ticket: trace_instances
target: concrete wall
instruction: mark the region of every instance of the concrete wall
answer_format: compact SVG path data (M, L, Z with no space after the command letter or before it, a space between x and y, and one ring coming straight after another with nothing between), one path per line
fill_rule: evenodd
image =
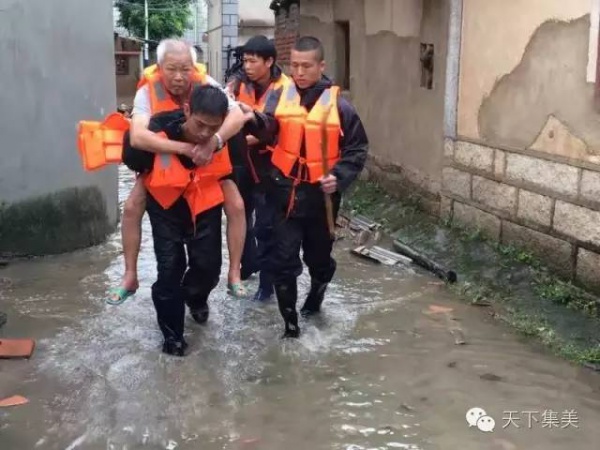
M242 45L246 43L248 39L256 35L264 35L270 38L274 38L275 20L273 12L269 7L272 0L239 0L239 20L238 25L239 29L238 40L238 45Z
M442 212L464 223L477 225L495 239L530 249L566 277L591 286L600 286L600 129L600 116L594 109L594 89L595 73L588 73L599 41L590 38L590 16L592 5L598 6L599 1L577 0L566 2L559 0L464 0L457 138L447 143L444 173Z
M300 6L300 33L316 35L324 41L329 74L338 79L342 78L340 71L345 64L338 59L343 53L336 22L349 21L350 47L350 95L366 126L371 143L371 172L383 181L392 184L397 191L401 187L412 192L415 187L432 200L431 208L435 206L441 183L444 137L443 132L445 76L449 11L449 0L302 0ZM433 86L431 90L421 87L420 43L433 44L435 49Z
M0 16L0 78L6 87L0 91L0 161L0 253L42 254L66 251L100 242L117 223L118 207L116 166L93 174L83 172L76 146L76 123L82 119L99 119L115 108L115 80L112 3L93 0L64 0L60 6L45 0L2 1Z
M208 7L208 47L209 55L206 59L209 64L209 73L218 81L222 82L224 77L227 66L227 50L230 45L234 49L238 44L238 0L212 0Z

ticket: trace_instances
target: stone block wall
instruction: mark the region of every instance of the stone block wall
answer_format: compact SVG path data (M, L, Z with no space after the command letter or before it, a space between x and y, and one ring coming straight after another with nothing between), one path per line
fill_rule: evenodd
M512 150L494 148L462 140L453 141L449 140L445 142L445 166L443 170L441 214L459 222L481 229L487 236L506 244L513 244L529 250L545 262L558 273L588 287L600 288L600 169L585 163L574 164L565 160L531 152L523 153Z

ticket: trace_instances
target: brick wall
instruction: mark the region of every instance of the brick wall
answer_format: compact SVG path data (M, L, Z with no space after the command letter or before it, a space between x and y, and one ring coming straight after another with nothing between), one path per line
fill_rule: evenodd
M443 170L441 215L482 229L489 237L507 244L513 244L528 249L542 259L557 272L588 287L600 289L600 173L590 165L574 165L561 160L532 152L526 153L490 147L472 142L448 140L445 145L446 164Z
M285 72L289 72L290 54L292 46L299 35L299 26L300 12L298 3L294 3L289 6L280 8L276 13L275 42L278 54L278 59L279 63Z

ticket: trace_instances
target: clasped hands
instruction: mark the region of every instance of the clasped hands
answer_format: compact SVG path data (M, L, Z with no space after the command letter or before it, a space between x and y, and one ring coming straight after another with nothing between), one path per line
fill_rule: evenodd
M203 144L182 143L182 146L180 150L180 154L191 159L196 166L205 166L211 162L213 154L218 148L218 139L214 136Z

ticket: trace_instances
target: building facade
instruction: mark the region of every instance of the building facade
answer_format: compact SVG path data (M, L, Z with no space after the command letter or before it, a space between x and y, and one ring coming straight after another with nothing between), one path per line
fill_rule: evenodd
M372 143L369 174L384 184L410 194L418 192L429 211L463 223L476 225L496 240L530 249L567 278L589 285L600 285L600 116L597 109L597 73L599 0L485 0L282 0L273 2L277 24L275 36L283 63L298 34L314 34L324 41L329 74L347 90L365 122Z
M10 87L0 93L0 134L3 140L0 149L0 253L16 255L39 255L63 252L99 243L115 228L118 217L117 168L113 167L93 173L84 173L77 149L76 131L79 120L98 120L115 109L115 69L113 51L112 7L110 3L93 0L65 0L59 8L46 0L14 1L3 2L0 17L0 78Z
M220 81L224 80L225 73L229 66L234 63L233 51L239 46L244 44L252 35L262 34L272 38L274 34L274 28L275 22L272 12L269 8L270 0L207 0L208 10L207 14L208 18L208 55L206 59L211 75Z

